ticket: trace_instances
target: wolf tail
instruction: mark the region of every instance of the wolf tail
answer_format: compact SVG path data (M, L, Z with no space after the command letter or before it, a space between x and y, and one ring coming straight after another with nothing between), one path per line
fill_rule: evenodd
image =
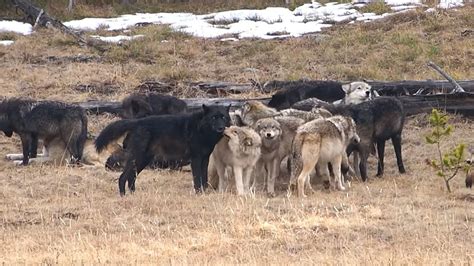
M289 159L290 165L290 176L291 174L290 184L295 184L296 180L296 179L299 175L302 169L303 164L301 158L302 160L302 148L304 141L305 137L305 133L300 133L295 136L291 147L290 160Z
M132 129L136 126L136 120L130 119L123 119L125 120L120 120L112 123L103 129L95 141L95 146L98 152L100 152L104 149L113 141L119 138Z

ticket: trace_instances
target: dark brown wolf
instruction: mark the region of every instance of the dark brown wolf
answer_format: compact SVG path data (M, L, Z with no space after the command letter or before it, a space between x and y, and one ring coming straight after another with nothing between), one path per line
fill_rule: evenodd
M173 114L184 113L187 111L187 107L186 103L182 100L172 96L154 93L150 93L146 94L142 93L134 93L125 98L122 102L122 108L123 110L122 117L127 119L134 118L140 118L152 115L158 115Z
M87 136L87 117L84 110L79 106L53 101L37 101L29 99L14 98L5 100L0 103L0 128L9 138L15 133L19 134L22 144L22 165L28 165L29 159L37 157L38 140L41 139L46 143L56 141L61 141L65 146L70 155L69 162L75 162L81 160Z

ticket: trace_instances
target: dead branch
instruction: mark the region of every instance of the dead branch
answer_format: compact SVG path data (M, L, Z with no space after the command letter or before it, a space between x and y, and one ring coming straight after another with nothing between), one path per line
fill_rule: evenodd
M72 30L66 26L61 22L57 20L52 17L42 9L38 8L29 1L25 0L12 0L13 4L16 8L20 10L27 16L27 20L36 27L36 26L51 27L58 29L62 32L71 36L80 44L89 46L94 48L102 52L107 51L103 46L103 42L97 39L85 38L80 34Z
M452 91L452 93L465 92L465 90L450 76L432 61L430 61L426 64L435 70L439 73L450 82L452 83L454 87Z

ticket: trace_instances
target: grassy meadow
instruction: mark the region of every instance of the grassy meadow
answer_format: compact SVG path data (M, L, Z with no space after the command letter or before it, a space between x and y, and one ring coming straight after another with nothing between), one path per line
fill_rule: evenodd
M369 182L355 181L347 192L329 191L316 183L316 193L304 199L293 197L287 198L285 190L286 175L281 178L277 197L269 199L262 191L247 197L212 192L201 196L193 195L191 171L146 170L137 178L137 193L120 198L117 185L118 173L99 168L40 166L17 167L0 157L0 264L311 264L470 265L474 263L474 193L464 187L464 173L452 181L453 193L447 193L442 180L424 161L436 157L436 150L425 143L424 136L430 132L427 115L423 114L408 118L403 135L403 154L408 174L398 175L392 144L386 144L385 177L376 179L376 157L369 158ZM0 40L12 39L16 42L10 46L0 46L0 90L3 97L26 96L34 98L75 102L91 100L121 100L145 80L160 80L178 87L172 94L181 97L203 96L190 88L189 83L197 81L264 82L269 80L326 79L344 80L373 79L377 80L442 79L425 64L431 59L458 80L473 79L474 34L461 34L474 26L474 7L468 5L462 9L429 13L413 11L374 22L334 26L318 34L283 40L243 40L236 42L194 38L171 30L165 26L135 27L130 34L145 34L144 38L120 45L110 45L105 52L81 46L68 36L51 29L39 29L29 37L0 32ZM441 147L445 149L461 142L474 146L474 122L466 118L454 115L450 121L455 127L454 136ZM0 133L0 156L20 152L19 137L8 138ZM96 134L116 117L109 115L89 115L90 132ZM96 89L86 90L77 89L84 85L114 86L114 91ZM87 62L77 62L72 58L79 55L90 57ZM265 96L256 92L232 97ZM94 12L107 16L109 11L97 8ZM102 29L94 34L111 34Z

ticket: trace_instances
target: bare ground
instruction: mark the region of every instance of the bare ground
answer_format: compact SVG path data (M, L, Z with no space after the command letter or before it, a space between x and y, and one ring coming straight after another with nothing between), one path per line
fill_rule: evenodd
M424 163L425 159L435 157L435 150L423 142L428 131L425 115L409 118L403 134L403 152L408 173L402 176L396 171L393 148L387 144L386 174L382 179L375 178L375 159L371 158L369 183L355 182L347 192L328 191L316 185L317 192L306 199L287 198L284 190L275 198L269 199L261 192L249 197L212 193L201 196L193 195L191 171L144 171L137 179L137 193L122 198L118 197L117 180L119 174L102 169L44 166L15 167L5 160L0 159L0 262L7 264L94 264L104 263L123 264L223 264L423 264L427 265L472 264L474 257L474 193L464 187L464 175L460 175L452 182L454 193L448 194L441 179ZM424 64L427 58L441 60L445 69L459 79L472 79L473 65L468 58L474 53L469 43L472 37L462 37L458 34L469 25L471 8L436 14L441 22L439 34L426 35L425 27L439 24L420 14L398 19L397 24L334 29L320 42L311 37L281 41L245 41L234 43L195 39L172 33L160 26L135 30L152 32L150 40L114 48L102 55L90 49L79 47L57 32L43 31L28 37L17 37L17 43L11 47L0 47L0 81L2 96L22 96L70 101L93 99L120 100L144 79L152 78L180 83L189 80L210 80L243 81L254 78L264 81L269 79L322 78L349 79L365 78L384 79L415 79L438 78ZM474 123L456 116L452 121L456 128L453 139L444 148L458 142L474 145ZM116 92L109 94L73 90L74 85L107 82L120 85ZM67 57L78 53L102 57L102 61L83 63L72 62L62 63L44 61L49 56ZM2 135L0 141L0 155L20 151L19 138L9 139ZM90 116L90 131L97 134L113 117L108 116ZM380 38L387 46L371 42L371 38ZM438 54L429 48L434 42L439 46ZM190 92L183 90L175 93L186 96Z

